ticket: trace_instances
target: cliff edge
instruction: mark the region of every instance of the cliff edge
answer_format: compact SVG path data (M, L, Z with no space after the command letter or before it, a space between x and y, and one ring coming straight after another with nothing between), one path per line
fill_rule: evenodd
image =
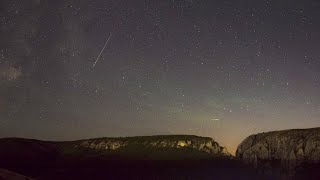
M132 159L142 160L146 159L151 160L161 159L159 160L192 159L197 159L217 157L231 157L230 153L211 138L207 137L202 137L190 135L163 135L161 136L144 136L130 137L108 138L100 138L72 141L57 142L49 141L44 141L16 138L6 138L0 139L0 158L3 160L0 165L4 163L4 159L7 163L16 162L22 163L31 161L35 162L50 161L63 158L87 158L98 157Z
M314 128L310 129L297 129L278 131L263 133L252 135L246 138L238 147L236 153L236 157L245 162L253 165L258 168L264 169L264 171L272 171L273 174L276 171L281 174L282 173L292 175L296 173L296 171L307 163L310 164L315 164L319 163L320 157L320 128Z
M109 155L116 154L122 157L140 159L169 159L190 158L227 157L231 157L230 153L223 147L222 147L215 141L211 138L188 135L163 135L159 136L146 136L111 138L100 138L68 142L60 143L60 151L64 154L83 154L80 152L85 152L89 151L103 155Z

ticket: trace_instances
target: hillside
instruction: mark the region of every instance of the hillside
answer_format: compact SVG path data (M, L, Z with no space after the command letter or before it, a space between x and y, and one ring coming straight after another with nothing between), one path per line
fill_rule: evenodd
M15 138L6 138L0 139L0 168L8 169L15 172L37 179L109 179L198 179L252 179L263 179L252 170L233 158L227 151L211 138L185 135L173 135L169 136L150 136L134 137L112 138L99 138L73 141L63 142L54 142Z
M117 155L123 158L144 159L155 160L166 159L170 160L177 159L196 159L218 157L229 157L231 156L226 149L222 147L216 142L210 138L194 136L178 135L166 136L145 136L135 137L113 138L101 138L84 140L69 142L65 142L58 144L60 152L66 155L75 155L84 153L88 155L88 151L90 151L90 155L107 156Z
M34 179L18 174L14 172L9 171L5 169L0 169L0 180L32 180Z
M282 175L291 177L303 175L306 179L306 174L313 176L318 176L316 172L312 172L314 168L319 166L318 164L320 160L320 128L313 128L311 129L298 129L278 131L256 134L248 137L239 145L236 153L236 157L245 162L251 164L267 173Z
M0 156L4 156L2 158L10 160L10 158L23 160L24 159L42 160L49 159L57 156L66 157L74 157L78 156L85 157L95 157L93 156L106 157L116 156L120 158L144 159L149 160L166 159L170 160L175 159L196 159L218 157L231 157L230 153L211 138L194 136L178 135L169 135L167 136L147 136L112 138L99 138L73 141L63 142L54 142L15 138L8 138L0 139ZM44 159L42 156L47 156Z

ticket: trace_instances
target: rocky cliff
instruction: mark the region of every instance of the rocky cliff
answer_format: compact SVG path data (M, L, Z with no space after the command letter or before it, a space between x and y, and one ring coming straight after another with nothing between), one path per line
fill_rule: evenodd
M226 157L230 157L230 155L225 148L222 147L212 139L207 137L201 137L189 135L166 135L164 136L150 136L132 137L110 138L101 138L82 140L63 142L54 142L25 139L15 138L6 138L0 139L0 158L5 162L19 161L19 163L34 161L34 162L51 161L58 158L79 157L93 157L101 156L110 157L112 156L137 159L174 159L195 158Z
M147 136L135 137L113 138L101 138L84 140L69 142L62 144L62 152L67 154L71 152L71 153L78 152L90 150L98 153L107 155L116 153L128 157L128 155L133 156L137 156L137 158L164 159L169 158L169 159L182 157L183 158L187 157L190 158L193 156L196 157L204 157L231 156L227 150L212 139L207 137L203 137L184 135L168 135L164 136Z
M252 169L231 156L227 151L211 138L186 135L170 135L168 136L150 136L134 137L112 138L100 138L63 142L54 142L15 138L0 138L0 168L6 169L36 179L83 179L87 180L102 179L198 179L237 179L242 180L255 179L264 179Z
M290 175L294 174L296 170L306 163L310 164L315 164L319 162L320 158L320 128L314 128L312 129L299 129L279 131L255 134L248 137L238 146L236 153L236 157L250 164L252 164L256 167L264 169L266 171L273 169L273 174L275 170L281 173L285 173Z

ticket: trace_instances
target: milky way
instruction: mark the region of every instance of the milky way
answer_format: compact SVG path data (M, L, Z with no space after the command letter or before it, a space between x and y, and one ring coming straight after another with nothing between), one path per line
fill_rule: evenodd
M212 137L233 151L239 142L249 134L273 130L320 126L320 2L316 0L301 1L297 0L226 0L222 1L206 0L139 0L135 1L109 0L82 1L78 0L31 0L27 1L5 0L0 3L0 137L15 136L51 140L66 140L105 136L123 136L165 134L192 134ZM99 58L98 56L111 32L113 36ZM98 58L98 64L92 69L93 65Z

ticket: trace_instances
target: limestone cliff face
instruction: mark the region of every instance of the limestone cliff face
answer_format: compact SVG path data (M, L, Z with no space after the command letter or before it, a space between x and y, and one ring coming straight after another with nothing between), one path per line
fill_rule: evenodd
M314 128L312 129L297 129L291 130L277 131L265 133L261 133L247 137L238 147L236 152L236 156L240 159L257 167L266 166L276 166L269 163L275 163L282 167L282 168L291 170L305 162L318 162L320 159L320 128Z
M80 158L80 159L96 157L107 158L115 158L151 160L160 160L164 159L168 160L185 159L199 159L217 157L231 157L227 150L212 139L207 137L201 137L189 135L165 135L161 136L150 136L132 137L110 138L99 138L73 141L57 142L43 141L27 139L13 138L6 138L0 139L0 164L8 164L12 162L16 162L19 164L26 163L31 161L45 163L49 164L57 159Z
M220 146L217 142L210 138L193 136L181 135L171 135L166 136L148 136L138 137L116 138L104 138L84 140L73 143L73 149L82 148L93 149L103 151L108 151L110 152L115 151L119 151L134 147L138 148L142 150L147 149L167 149L165 148L174 149L188 149L214 155L230 156L230 154L225 148Z

